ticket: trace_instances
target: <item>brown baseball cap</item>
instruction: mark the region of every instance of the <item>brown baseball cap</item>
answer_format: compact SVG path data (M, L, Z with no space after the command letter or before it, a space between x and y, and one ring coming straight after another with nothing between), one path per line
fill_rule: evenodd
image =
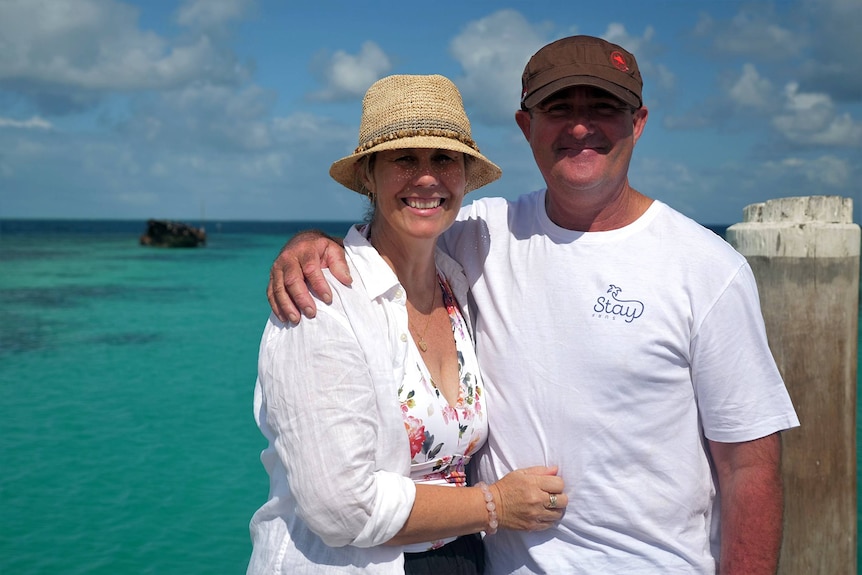
M526 65L522 77L521 105L523 109L529 109L554 93L572 86L587 85L605 90L636 109L642 107L642 80L635 57L620 46L592 36L579 35L560 39L545 46L535 53Z

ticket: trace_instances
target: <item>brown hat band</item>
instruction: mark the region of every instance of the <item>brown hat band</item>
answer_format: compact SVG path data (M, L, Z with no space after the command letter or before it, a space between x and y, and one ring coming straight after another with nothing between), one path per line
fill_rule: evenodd
M442 137L457 140L478 152L479 148L469 135L458 129L455 125L440 121L426 120L421 122L411 121L398 123L387 126L375 133L369 135L369 139L364 142L355 149L354 154L360 153L391 140L420 136Z

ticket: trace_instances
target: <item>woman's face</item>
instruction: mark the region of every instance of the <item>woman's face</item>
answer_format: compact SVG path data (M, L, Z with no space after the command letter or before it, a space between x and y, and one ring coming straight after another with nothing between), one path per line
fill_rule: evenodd
M412 148L379 152L375 156L370 176L365 176L367 189L374 193L376 206L373 226L384 233L391 232L406 239L411 238L435 239L453 223L464 197L466 182L466 168L464 154L447 150Z

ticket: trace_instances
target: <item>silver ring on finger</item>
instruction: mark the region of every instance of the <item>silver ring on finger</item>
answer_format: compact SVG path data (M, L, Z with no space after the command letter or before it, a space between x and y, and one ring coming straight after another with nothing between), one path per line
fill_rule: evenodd
M551 493L550 495L549 493L549 502L548 509L556 509L557 507L557 498L556 494Z

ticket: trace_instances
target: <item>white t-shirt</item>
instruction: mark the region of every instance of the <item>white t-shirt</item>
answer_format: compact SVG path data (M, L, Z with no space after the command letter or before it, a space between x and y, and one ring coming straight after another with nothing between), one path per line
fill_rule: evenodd
M796 415L768 347L755 282L746 260L718 236L656 200L640 219L619 230L587 233L567 230L554 225L545 214L543 189L510 202L499 198L483 199L465 207L441 244L465 269L469 285L477 351L487 391L490 432L488 443L476 458L478 477L490 482L514 469L535 465L558 465L570 503L558 527L535 533L502 530L486 539L490 573L645 574L714 573L719 549L717 484L710 466L705 438L726 443L752 440L799 424Z

